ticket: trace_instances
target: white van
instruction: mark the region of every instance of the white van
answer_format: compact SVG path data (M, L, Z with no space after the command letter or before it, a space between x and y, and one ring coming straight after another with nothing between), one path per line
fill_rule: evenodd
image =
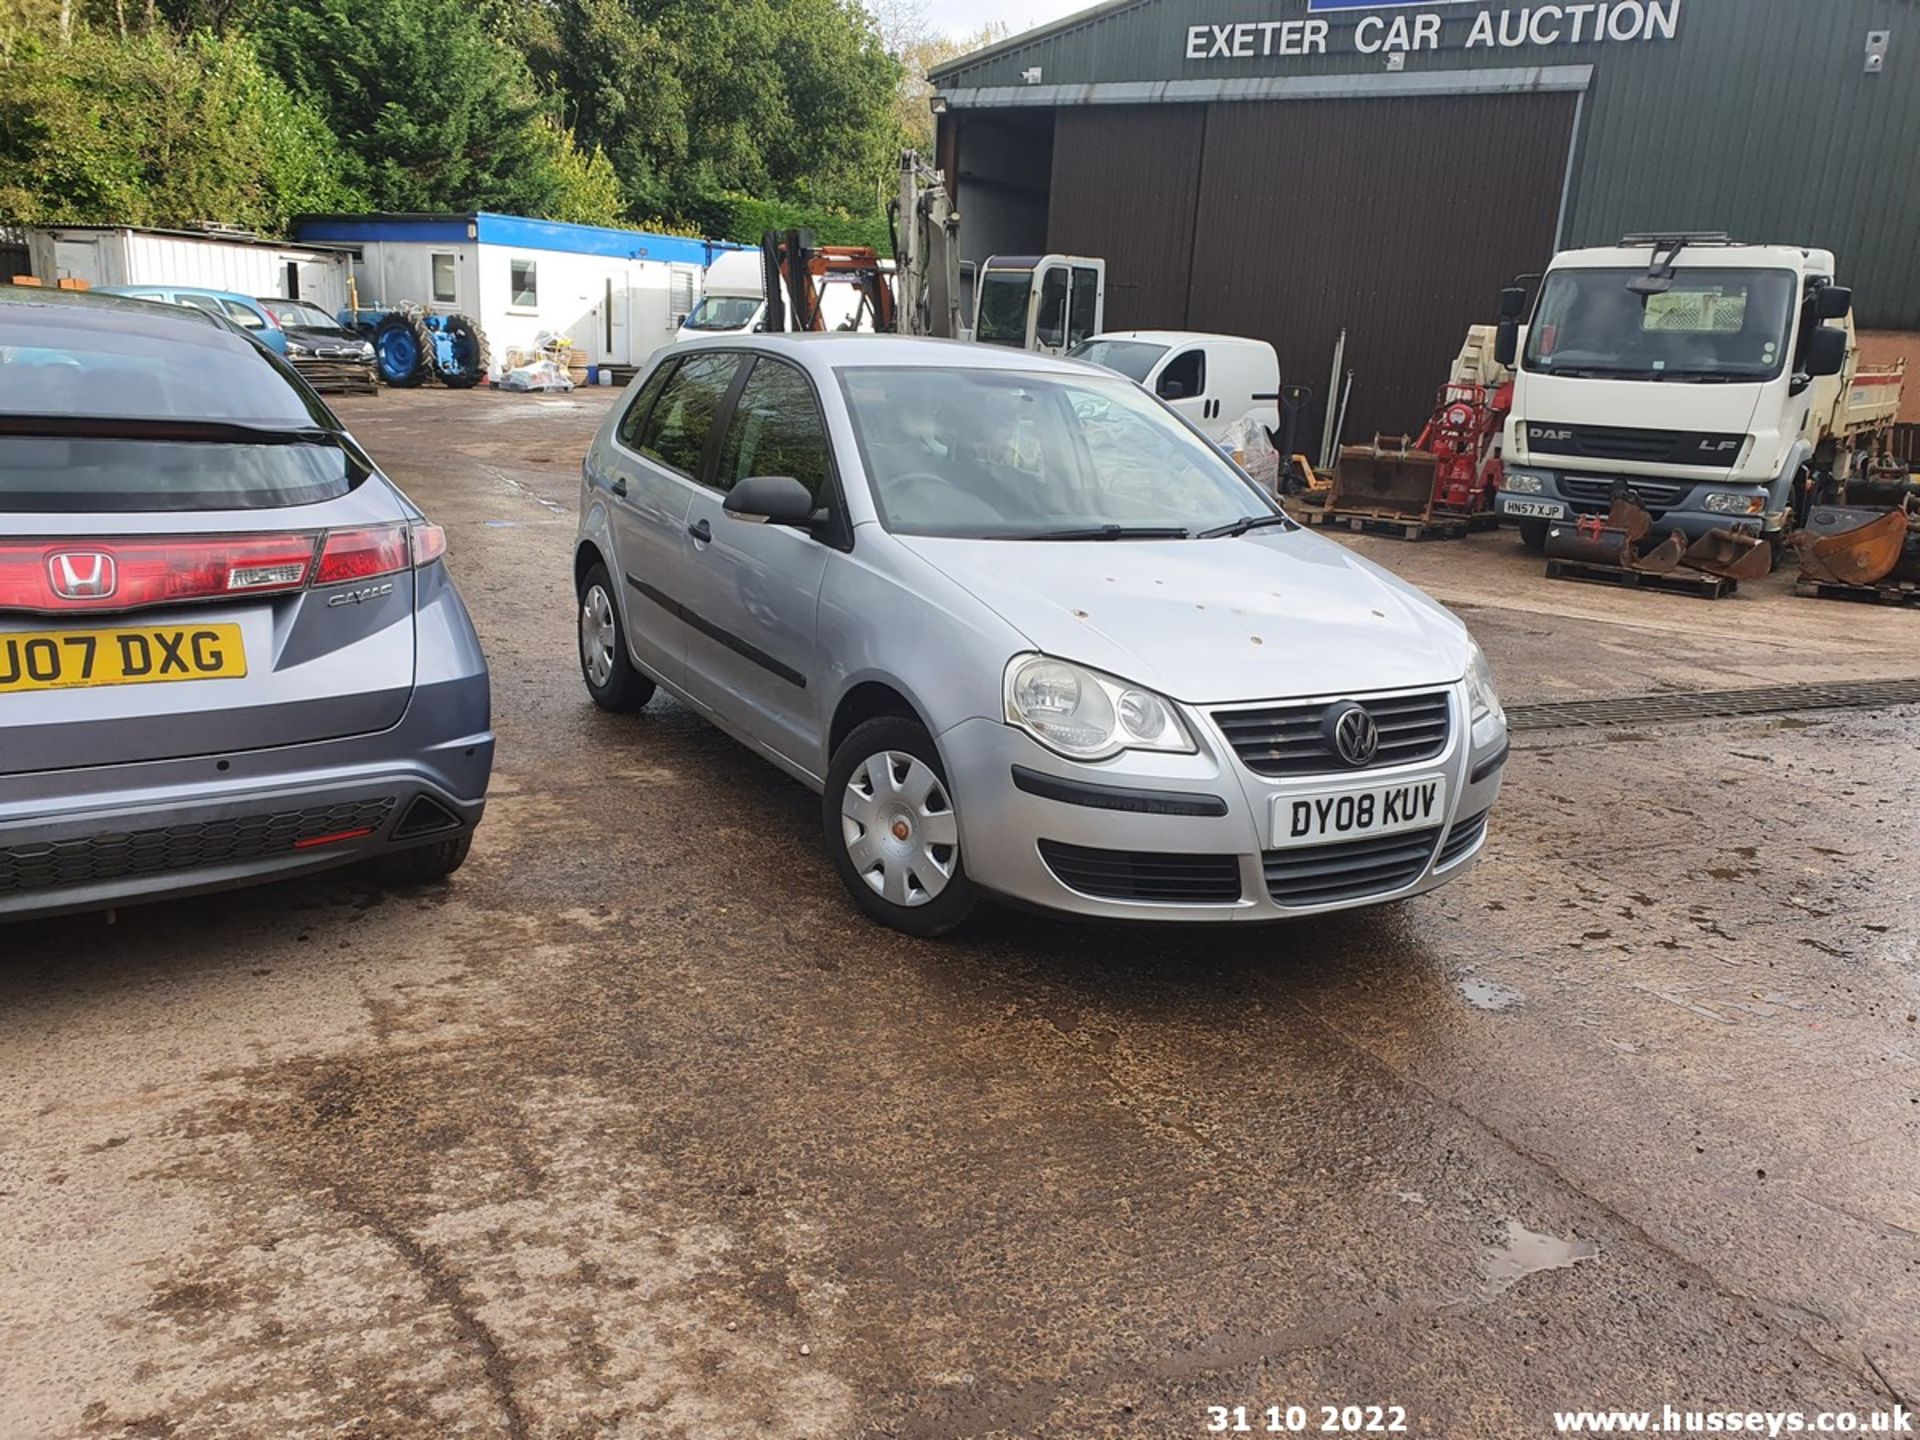
M1195 332L1140 330L1104 333L1090 337L1068 351L1068 357L1089 361L1127 376L1161 398L1215 441L1224 440L1235 423L1250 416L1272 431L1279 428L1278 396L1280 376L1277 354L1269 342L1247 338Z
M681 324L675 339L680 341L719 334L757 332L762 326L765 310L761 251L755 250L725 251L716 256L706 272L703 296ZM823 327L829 330L873 330L872 316L858 285L851 276L827 275L818 281ZM788 314L787 328L792 329L792 316ZM891 272L891 262L885 262L884 268Z

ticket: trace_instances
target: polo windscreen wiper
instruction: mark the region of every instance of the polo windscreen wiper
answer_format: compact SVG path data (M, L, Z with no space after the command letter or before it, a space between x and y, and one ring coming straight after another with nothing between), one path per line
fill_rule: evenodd
M1102 526L1025 534L1013 538L1037 541L1111 541L1137 539L1190 539L1190 531L1184 527L1158 526L1126 526L1115 523Z
M1235 521L1199 532L1194 538L1200 539L1237 537L1253 529L1292 523L1286 515L1277 512L1253 516L1243 516Z

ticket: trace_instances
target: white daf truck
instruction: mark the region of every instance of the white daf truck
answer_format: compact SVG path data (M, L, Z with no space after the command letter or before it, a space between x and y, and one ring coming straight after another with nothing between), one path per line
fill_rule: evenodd
M1850 319L1851 291L1835 284L1832 253L1789 246L1740 244L1719 235L1629 235L1617 246L1567 251L1552 259L1524 328L1525 289L1503 291L1497 357L1515 370L1498 512L1517 521L1528 546L1541 548L1551 522L1607 513L1615 483L1624 480L1660 530L1680 530L1693 539L1716 527L1764 536L1777 547L1793 524L1796 499L1814 479L1842 478L1892 423L1899 406L1900 374L1861 372Z

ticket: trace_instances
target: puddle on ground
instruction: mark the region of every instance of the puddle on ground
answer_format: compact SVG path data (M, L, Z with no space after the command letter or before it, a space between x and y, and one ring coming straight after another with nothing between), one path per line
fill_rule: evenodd
M1580 1262L1598 1258L1600 1250L1597 1242L1586 1240L1564 1240L1552 1235L1532 1231L1510 1219L1505 1222L1507 1232L1505 1245L1489 1250L1485 1258L1485 1271L1491 1292L1498 1295L1529 1275L1543 1271L1569 1268Z
M1469 1004L1479 1010L1496 1013L1519 1007L1523 1002L1523 997L1517 989L1496 981L1476 978L1469 978L1457 982L1457 988Z

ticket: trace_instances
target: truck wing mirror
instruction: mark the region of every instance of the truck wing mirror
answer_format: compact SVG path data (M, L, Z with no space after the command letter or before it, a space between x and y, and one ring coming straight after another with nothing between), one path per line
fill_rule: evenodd
M1161 398L1172 400L1183 398L1186 392L1185 387L1181 381L1173 379L1161 379L1157 385L1157 392Z
M1516 286L1503 289L1500 295L1499 318L1503 320L1510 319L1517 321L1525 314L1527 292L1524 287Z
M1498 364L1509 369L1514 366L1517 357L1519 325L1516 317L1503 315L1498 322L1494 355Z
M1823 327L1814 330L1809 337L1802 370L1810 379L1838 375L1844 370L1847 351L1847 337L1844 331Z
M1815 318L1822 321L1844 318L1850 312L1852 305L1852 292L1850 288L1828 285L1816 290L1812 298Z

